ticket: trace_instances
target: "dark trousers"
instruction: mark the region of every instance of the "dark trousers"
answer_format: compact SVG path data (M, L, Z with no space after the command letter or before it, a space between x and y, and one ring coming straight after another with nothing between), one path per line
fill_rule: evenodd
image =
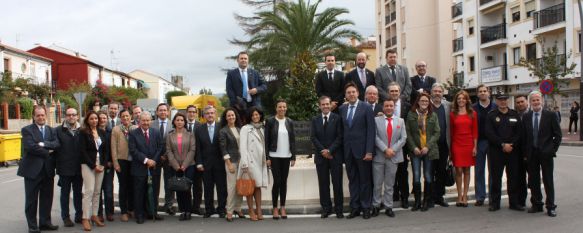
M544 185L546 195L546 199L545 204L547 209L556 209L555 201L554 180L553 181L554 158L552 157L543 158L538 154L532 154L528 161L528 181L531 192L531 202L533 206L543 206L542 198L542 194L540 186L541 184L541 178L540 173L542 169L542 177ZM533 151L537 151L539 149L533 149Z
M204 193L205 209L207 214L221 213L225 213L226 201L227 197L226 176L226 171L223 163L212 166L206 167L203 173L204 187ZM214 203L214 195L215 185L216 186L217 196L218 207L215 210Z
M82 219L82 213L83 215L82 206L82 190L83 182L81 174L71 176L59 176L59 180L58 183L61 188L60 198L61 218L65 219L70 217L69 210L69 205L70 195L71 189L73 192L73 204L75 211L75 220L79 220Z
M330 195L330 180L332 180L332 183L334 195L334 210L337 212L343 212L343 179L342 162L338 162L334 160L323 159L322 163L316 164L316 169L318 177L319 193L321 207L323 212L332 212L332 203ZM319 154L314 156L320 156Z
M272 202L273 208L278 208L278 197L281 196L280 203L280 207L284 207L286 203L287 185L287 181L289 173L290 165L290 158L271 158L271 168L273 176L272 198Z
M503 152L499 146L495 145L490 145L487 158L488 160L490 171L491 180L490 193L490 206L500 206L501 196L502 177L505 169L508 164L509 158L511 155ZM510 187L511 180L507 179L507 187ZM509 177L508 169L506 169L507 178Z
M113 200L114 178L115 171L112 166L112 168L108 168L104 170L104 174L102 186L102 191L100 195L99 209L98 214L99 216L103 216L103 204L105 204L105 214L109 216L109 215L113 215L114 211L114 198Z
M507 171L508 179L508 192L510 205L517 206L525 206L527 195L526 170L526 165L522 155L519 153L513 153L508 159Z
M169 191L168 180L175 175L175 170L168 164L170 163L167 163L163 165L163 170L164 186L165 194L164 201L165 199L164 206L166 208L168 208L172 206L175 201L175 192L170 190Z
M449 155L449 150L447 145L439 144L439 159L433 161L433 173L434 177L432 197L434 201L442 201L445 194L446 188L445 184L447 163Z
M371 209L372 201L372 161L365 161L360 158L356 158L350 153L345 161L347 173L349 181L350 204L352 211L369 210Z
M54 177L47 175L44 171L44 166L36 179L32 179L28 178L24 178L25 194L25 212L29 229L37 229L40 223L40 226L51 224L51 215L50 215L52 206L53 196ZM38 211L39 220L37 225L37 207Z
M394 192L393 196L397 198L394 199L399 199L402 201L408 201L409 193L409 183L408 172L409 160L405 154L404 155L404 161L398 164L398 166L396 175L395 179Z
M121 210L121 214L126 214L130 211L134 211L133 194L133 188L131 174L131 161L123 160L118 160L120 167L121 171L117 173L119 185L118 195L119 199L119 206Z
M194 213L196 213L200 212L200 208L202 203L203 189L203 172L201 172L196 169L195 168L191 178L193 182L192 191L192 209Z
M578 118L569 118L569 131L567 132L577 132L578 122ZM574 125L574 131L571 131L572 127L573 123Z
M154 174L156 175L152 175L153 183L154 183L153 188L155 200L155 204L154 208L155 208L157 212L159 204L159 197L161 185L161 176L162 178L161 171L161 167L156 167ZM152 214L149 211L148 215ZM134 208L136 208L135 205Z
M177 201L179 209L180 212L184 212L191 213L192 211L192 205L191 201L192 199L190 189L188 191L178 192L176 192ZM192 180L193 175L194 177L195 167L193 166L189 166L186 170L185 172L179 171L181 172L176 172L174 173L178 176L184 176Z
M148 189L148 183L147 185L148 176L132 176L133 180L132 181L134 190L133 191L134 197L133 195L133 200L136 218L143 218L146 216L150 216L157 211L152 211L152 207L157 209L158 203L158 197L157 193L159 194L160 187L160 183L155 181L157 178L158 182L160 178L159 174L152 177L153 181L153 190L154 196L152 197L154 200L154 206L151 206L149 202Z

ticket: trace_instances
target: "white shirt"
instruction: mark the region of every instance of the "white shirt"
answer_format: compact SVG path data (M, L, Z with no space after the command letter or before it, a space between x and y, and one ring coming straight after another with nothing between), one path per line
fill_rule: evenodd
M325 117L327 117L329 123L330 119L330 112L327 114L323 114L322 112L322 119L323 125L325 122Z
M326 68L327 75L327 79L331 79L330 78L331 75L332 79L334 78L334 74L335 70L327 70Z
M289 138L289 134L285 125L285 123L286 119L278 119L277 117L275 118L278 122L278 130L277 147L277 151L274 152L270 151L269 153L270 157L277 158L291 158L292 154L291 154Z
M393 116L401 117L401 100L399 99L395 104L395 106Z

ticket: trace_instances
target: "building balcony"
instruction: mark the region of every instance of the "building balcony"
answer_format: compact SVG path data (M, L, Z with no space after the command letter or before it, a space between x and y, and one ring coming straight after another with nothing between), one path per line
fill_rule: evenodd
M452 9L452 19L457 20L455 19L459 17L460 19L462 18L458 16L461 16L463 13L463 2L459 2L455 4L454 4L451 9Z
M389 39L385 41L385 48L390 48L391 46L391 40Z
M479 10L482 11L488 10L499 6L503 6L506 1L507 0L480 0L479 3L480 3Z
M385 16L385 25L387 26L393 23L396 19L396 12L393 12Z
M465 80L464 79L464 72L462 71L460 72L454 73L453 79L453 83L457 86L459 87L463 87L464 85Z
M563 71L566 69L567 59L566 61L567 58L565 54L559 54L554 57L555 58L550 58L550 57L546 59L542 58L537 58L535 63L538 68L547 70L558 67L558 68Z
M507 65L502 65L498 66L495 66L482 69L480 75L481 73L481 79L482 83L486 83L497 82L505 80L507 80Z
M453 44L453 51L454 55L455 53L463 51L463 37L458 37L460 38L455 39L451 42L453 42L452 46Z
M398 45L397 44L397 36L393 36L391 39L391 42L392 46Z
M494 46L505 44L507 43L506 31L506 27L505 23L487 27L483 27L483 29L481 29L481 48L485 48L489 47Z
M533 34L541 34L555 31L560 30L564 30L565 26L565 3L559 4L533 13Z

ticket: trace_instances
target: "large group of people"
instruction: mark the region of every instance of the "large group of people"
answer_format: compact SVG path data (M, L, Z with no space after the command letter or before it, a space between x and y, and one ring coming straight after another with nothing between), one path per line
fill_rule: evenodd
M106 221L114 221L114 175L117 174L120 221L126 222L133 218L140 225L145 219L162 220L158 212L158 198L161 187L165 193L162 211L172 215L180 212L179 221L188 221L193 213L208 218L215 214L231 223L235 217L246 218L242 208L243 197L247 200L247 216L252 221L263 220L262 192L271 182L272 219L286 219L287 180L296 159L295 122L287 116L287 101L282 99L275 101L275 116L265 117L259 96L267 90L266 83L258 72L248 67L249 55L243 51L237 55L238 68L228 71L226 83L230 105L219 118L213 105L202 109L192 106L171 116L169 106L163 102L156 107L156 120L139 106L123 109L119 103L109 103L106 111L101 111L99 104L84 116L81 123L76 108L67 108L64 123L54 129L46 125L46 110L41 106L34 106L34 123L21 129L24 152L17 174L25 178L25 210L29 232L59 229L50 221L55 171L59 176L61 216L65 227L73 227L78 222L85 231L106 226ZM534 91L527 95L514 96L515 109L509 109L508 95L498 94L493 102L489 87L481 85L477 88L478 102L472 105L468 91L453 92L453 104L444 98L444 86L426 74L427 64L421 60L415 64L417 75L409 77L407 67L397 64L397 52L390 50L385 54L387 63L373 72L365 68L367 58L363 52L356 56L356 68L347 74L334 69L336 56L326 55L326 69L315 76L319 113L312 118L310 139L313 145L321 207L321 217L326 218L333 214L338 218L344 218L343 164L348 175L350 202L349 219L361 216L365 219L378 216L383 211L388 217L395 217L394 203L399 202L402 208L409 209L409 194L413 193L412 211L427 211L437 205L450 206L444 198L449 172L448 165L453 163L457 193L456 207L467 207L471 168L475 167L475 206L482 206L488 197L490 211L498 211L501 205L502 174L506 171L510 209L521 211L526 209L527 187L531 189L531 206L528 213L542 212L545 205L549 216L556 216L553 180L553 161L562 137L556 114L543 108L544 100L540 92ZM244 197L238 194L237 181L242 178L255 180L253 193ZM169 184L181 177L187 178L187 188L177 189ZM71 190L73 194L74 218L69 216L69 201ZM547 200L542 202L540 170ZM486 188L486 160L488 165L489 195ZM202 110L204 123L198 120L198 113ZM407 173L411 162L412 177ZM204 193L204 210L200 208ZM408 185L412 178L412 192Z

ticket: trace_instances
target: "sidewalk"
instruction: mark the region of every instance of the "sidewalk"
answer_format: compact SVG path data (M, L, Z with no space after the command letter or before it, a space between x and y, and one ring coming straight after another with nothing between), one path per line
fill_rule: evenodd
M580 141L580 132L568 134L568 129L563 129L562 132L562 141L561 145L564 146L574 146L583 147L583 141Z

